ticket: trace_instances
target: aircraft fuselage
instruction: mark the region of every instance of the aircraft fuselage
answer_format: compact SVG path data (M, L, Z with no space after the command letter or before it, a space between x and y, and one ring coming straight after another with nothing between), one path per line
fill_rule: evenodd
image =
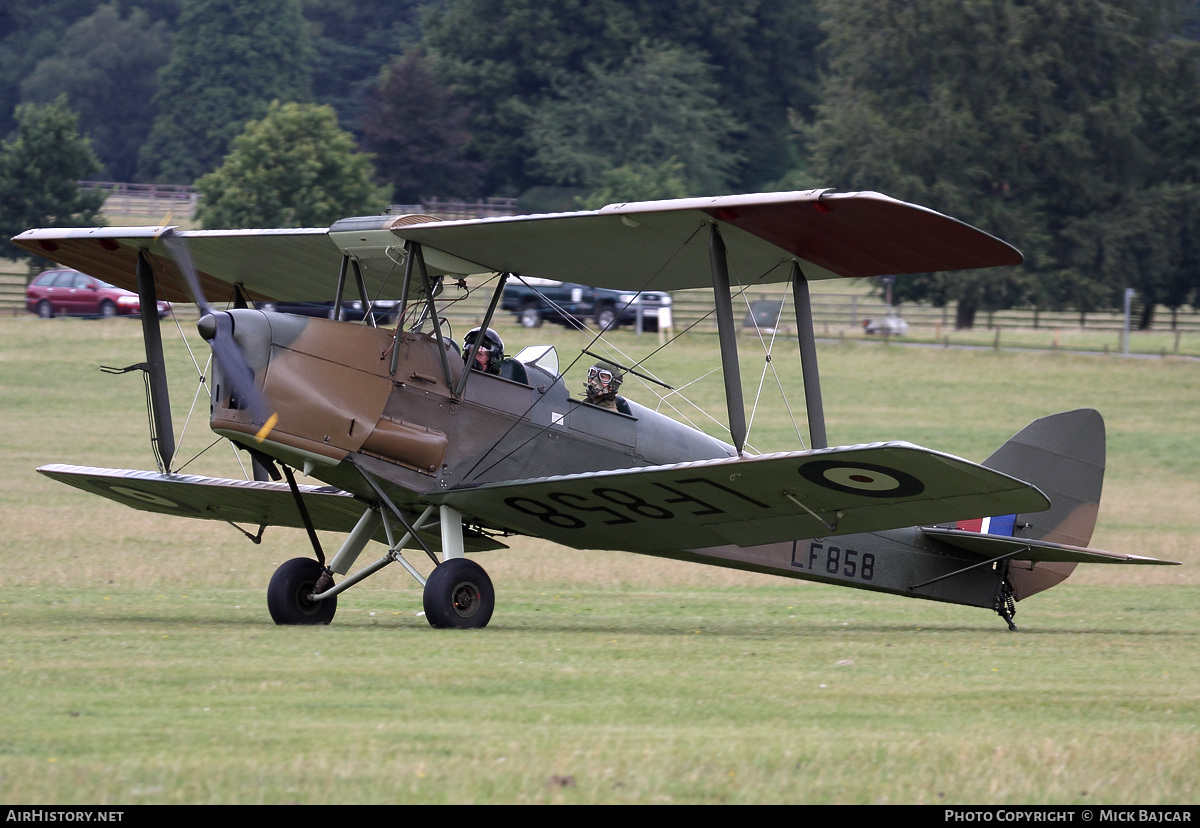
M465 369L457 350L427 334L402 333L395 375L389 372L393 333L382 329L260 311L234 310L235 334L250 363L268 407L279 415L277 425L260 445L252 439L261 426L221 385L219 369L213 383L211 427L219 434L257 448L326 482L367 498L370 494L357 471L343 462L350 456L390 484L389 493L400 504L418 502L422 493L468 483L486 483L735 456L731 446L634 403L632 417L573 400L561 379L536 365L527 366L528 384L473 371L459 399L451 391Z
M400 507L416 508L425 494L465 483L488 483L734 456L733 447L634 403L634 417L594 407L571 398L561 379L535 365L527 366L528 384L474 372L458 400L451 391L465 369L456 350L428 335L404 333L395 376L389 372L393 332L323 320L248 310L234 312L235 332L253 367L268 407L280 414L277 426L257 448L330 484L370 499L373 495L347 457L385 482L387 492ZM913 528L742 547L732 545L651 553L660 556L908 596L992 608L1000 595L1005 565L961 571L979 562ZM249 446L259 426L221 387L219 375L213 386L213 429ZM447 348L447 379L439 348ZM732 493L722 503L738 505Z

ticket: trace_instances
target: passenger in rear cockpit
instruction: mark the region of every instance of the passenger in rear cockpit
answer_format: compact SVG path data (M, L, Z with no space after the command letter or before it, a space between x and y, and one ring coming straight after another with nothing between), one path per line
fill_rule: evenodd
M606 361L596 362L589 370L585 390L585 402L592 405L625 414L631 414L627 401L616 393L623 381L624 374L619 367Z

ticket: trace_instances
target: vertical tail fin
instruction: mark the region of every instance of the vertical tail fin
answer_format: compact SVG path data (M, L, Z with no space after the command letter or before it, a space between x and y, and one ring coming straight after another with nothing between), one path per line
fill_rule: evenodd
M1081 409L1037 419L1001 446L981 465L1012 475L1035 485L1051 499L1051 508L1041 513L1015 515L1012 535L1083 547L1088 547L1096 522L1103 482L1106 455L1104 422L1097 410ZM1048 588L1067 578L1075 568L1075 563L1027 562L1014 561L1010 564L1009 579L1017 601Z

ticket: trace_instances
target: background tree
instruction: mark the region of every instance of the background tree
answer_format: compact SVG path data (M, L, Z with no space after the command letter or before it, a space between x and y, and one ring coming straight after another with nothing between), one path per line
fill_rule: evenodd
M463 197L478 195L482 182L483 164L466 159L465 152L470 136L467 126L468 110L454 100L450 92L439 85L428 72L421 53L414 51L384 68L377 91L367 100L367 108L362 120L363 146L375 155L379 179L393 186L393 197L402 203L416 203L424 196Z
M1145 267L1159 274L1173 265L1144 260L1140 252L1162 241L1158 231L1133 232L1130 222L1148 191L1195 180L1183 146L1196 146L1195 50L1171 35L1168 4L1115 0L938 0L916 5L901 0L849 0L821 4L826 19L830 68L816 121L805 131L812 144L811 180L852 190L877 189L957 216L1016 244L1026 254L1026 266L949 277L937 273L897 281L894 297L959 302L959 326L970 326L976 309L995 309L1020 304L1087 309L1116 302L1119 286ZM1160 88L1170 76L1184 85ZM1174 197L1189 198L1183 190L1173 189Z
M821 38L812 0L783 3L752 2L732 4L718 0L552 0L447 0L432 5L424 21L422 45L430 56L435 75L471 107L472 149L489 168L485 191L516 196L532 185L549 183L543 174L527 164L535 149L529 140L530 115L574 77L585 83L592 72L617 72L642 42L675 45L719 70L700 82L714 81L716 106L750 127L742 136L732 187L752 190L778 178L799 160L788 134L788 109L807 117L815 101L817 70L815 47Z
M309 25L313 50L312 66L312 92L316 103L332 105L337 112L341 127L353 133L360 133L367 106L367 99L377 85L382 69L397 55L402 54L420 39L419 17L422 0L375 0L368 4L353 0L300 0L302 12Z
M80 190L77 181L93 174L100 167L87 139L79 134L77 117L69 108L63 95L55 103L44 105L24 104L16 107L17 131L0 144L0 238L4 243L0 248L0 255L13 260L36 257L6 242L14 236L29 229L39 227L92 226L100 223L97 214L104 201L103 193Z
M588 66L586 74L562 74L553 85L553 97L546 98L531 114L528 140L534 151L529 165L555 184L597 188L607 172L616 168L648 167L674 161L688 195L722 194L730 184L742 156L732 148L741 126L717 104L708 66L692 51L669 44L642 44L620 65L610 70L600 66Z
M310 61L312 56L307 26L296 0L183 0L170 60L159 74L159 88L155 100L161 111L140 154L139 175L143 179L188 184L198 176L215 168L248 121L263 116L272 100L308 102L311 98Z
M0 5L0 135L6 135L17 127L14 115L16 105L22 102L20 95L20 83L30 74L41 60L56 53L66 30L75 22L93 13L97 9L94 0L39 0L35 2L19 2L15 0L1 0Z
M601 176L597 187L577 200L579 207L589 210L597 210L609 204L687 197L695 193L689 186L684 174L683 163L671 158L663 162L654 165L630 164L608 169Z
M1191 4L1170 5L1158 20L1142 21L1138 85L1127 95L1131 100L1114 113L1132 122L1132 140L1108 148L1097 164L1111 179L1113 185L1091 211L1070 216L1062 228L1060 245L1069 264L1068 275L1085 270L1100 282L1104 305L1119 305L1121 295L1127 286L1136 289L1141 309L1140 327L1150 327L1155 304L1164 304L1174 312L1183 304L1194 301L1200 285L1200 222L1200 157L1196 153L1200 132L1200 43L1177 36Z
M151 102L157 89L156 73L167 61L170 44L166 21L152 22L143 9L133 9L124 19L115 3L101 7L66 29L57 52L41 60L20 86L22 100L39 103L52 102L59 94L66 93L72 109L79 114L80 128L88 137L104 168L99 174L111 181L132 181L136 172L138 152L148 135L158 109Z
M369 157L356 151L352 136L339 128L334 110L327 106L274 102L262 120L253 122L233 141L233 148L220 168L196 181L201 200L196 214L205 229L259 227L268 228L325 226L347 216L378 213L386 206L387 196L372 185L373 172Z

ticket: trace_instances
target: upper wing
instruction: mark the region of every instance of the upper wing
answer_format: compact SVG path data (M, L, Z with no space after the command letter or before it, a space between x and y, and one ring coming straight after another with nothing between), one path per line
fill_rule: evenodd
M426 500L447 504L488 524L575 547L655 552L726 545L750 546L789 540L872 531L1010 512L1037 512L1050 506L1045 496L1030 484L967 461L906 443L884 443L572 475L458 488L425 494Z
M742 283L790 280L790 261L797 260L808 280L841 277L860 277L1021 264L1020 251L987 233L929 209L870 192L834 194L822 189L798 192L758 194L609 205L599 211L465 221L412 224L395 228L395 235L422 243L427 259L436 258L434 251L477 263L480 270L509 272L618 289L679 289L711 286L707 225L718 224L733 267Z
M598 211L459 221L438 221L426 216L376 216L342 220L328 229L207 231L184 232L208 296L228 297L238 283L255 299L329 300L343 254L358 261L370 296L387 284L399 286L404 269L406 240L419 242L430 273L461 275L486 272L508 272L619 289L678 289L711 286L707 226L719 225L734 271L741 282L776 282L791 279L790 263L797 260L808 279L871 276L1019 264L1023 258L1015 248L980 230L929 209L870 192L837 194L815 190L609 205ZM161 299L190 301L158 235L163 228L39 229L19 234L12 242L32 252L129 289L136 289L135 268L138 251L145 250L163 274Z
M234 285L241 285L253 300L331 300L343 253L329 240L327 228L305 229L184 232L205 293L214 303L231 298ZM105 228L52 228L27 231L12 239L13 243L34 253L126 289L137 291L136 264L139 252L145 252L157 277L158 299L192 303L185 281L160 237L163 227L109 227Z
M279 483L212 478L202 476L51 464L38 468L39 472L51 478L140 510L186 517L260 525L275 525L301 528L304 524L287 484ZM316 529L343 532L351 531L363 513L365 505L346 492L327 486L299 485L299 490ZM466 535L464 541L467 551L503 548L504 545L482 536ZM422 537L434 548L440 548L439 534L422 532ZM386 533L381 527L373 539L386 543Z
M1036 562L1145 564L1150 565L1179 565L1179 562L1128 554L1117 553L1039 540L935 527L922 527L921 531L925 534L962 550L990 558L1011 554L1016 560Z

